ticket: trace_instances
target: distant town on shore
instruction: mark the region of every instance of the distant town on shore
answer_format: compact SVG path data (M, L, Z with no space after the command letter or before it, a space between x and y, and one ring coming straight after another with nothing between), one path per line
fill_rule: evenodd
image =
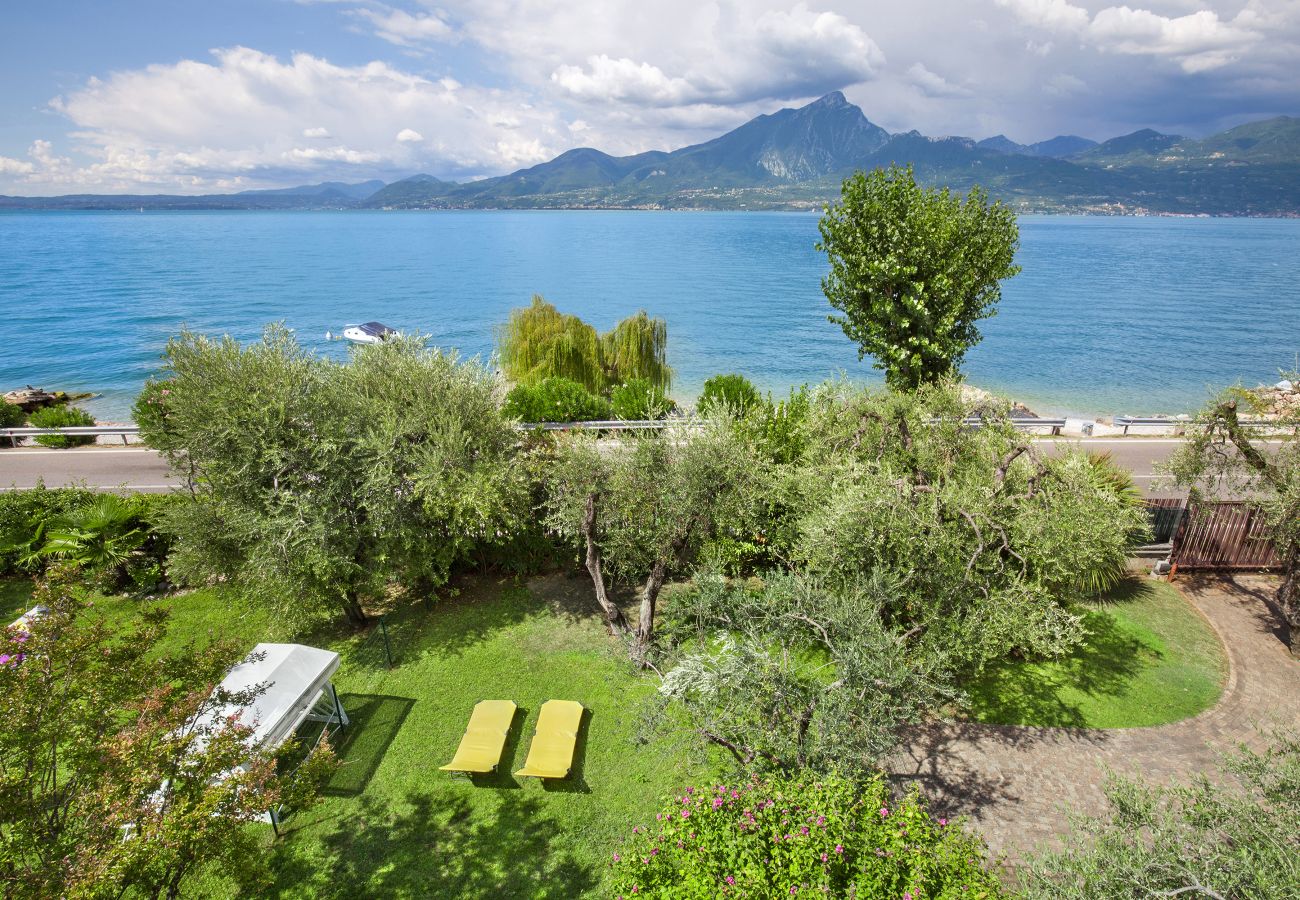
M330 182L289 188L206 195L69 195L53 197L0 197L0 209L208 210L447 209L628 209L817 210L838 196L842 179L852 171L897 163L914 165L919 181L965 191L978 184L1020 212L1065 214L1300 217L1300 118L1282 116L1251 122L1200 140L1144 129L1100 143L1069 134L1026 145L1000 135L978 141L964 137L928 137L916 131L892 134L872 122L837 90L805 106L762 115L713 140L675 150L615 157L592 148L571 149L550 161L506 175L461 183L421 173L398 181Z

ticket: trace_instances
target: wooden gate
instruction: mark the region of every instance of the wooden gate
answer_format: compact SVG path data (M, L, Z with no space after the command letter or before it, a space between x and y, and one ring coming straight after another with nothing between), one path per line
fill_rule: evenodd
M1278 567L1281 563L1267 529L1265 519L1251 504L1240 501L1211 501L1189 504L1173 537L1170 560L1178 569L1261 569Z

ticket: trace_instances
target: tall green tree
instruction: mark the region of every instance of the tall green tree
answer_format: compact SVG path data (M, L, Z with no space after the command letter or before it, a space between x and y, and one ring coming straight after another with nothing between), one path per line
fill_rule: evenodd
M823 292L840 315L831 317L859 347L859 358L870 354L892 388L909 390L956 373L965 353L982 338L975 323L994 314L1001 294L1000 282L1021 271L1013 262L1019 242L1014 213L1000 202L989 203L986 193L977 186L963 199L945 190L927 189L917 184L911 167L893 167L857 173L844 181L840 201L828 207L819 224L821 239L817 247L828 255L831 272L822 281Z
M111 623L57 578L39 588L35 598L47 611L24 626L0 632L0 704L5 720L0 732L0 891L6 898L178 897L202 872L215 867L233 877L245 891L255 894L270 879L262 836L248 825L282 802L309 805L334 762L326 744L296 774L280 774L274 753L250 743L251 721L231 721L216 712L252 701L262 688L234 694L213 689L241 653L228 642L157 652L166 626L166 613L154 608L130 623Z
M283 617L301 623L340 611L355 625L366 624L366 604L395 584L426 591L446 581L452 563L475 546L509 533L527 510L527 484L514 458L516 434L499 412L501 383L483 367L428 348L419 338L400 339L357 350L345 365L306 353L283 327L271 326L260 341L243 347L229 338L215 341L187 332L169 342L163 373L166 387L148 389L135 409L143 437L191 479L194 502L169 507L160 525L176 538L169 569L185 581L222 577Z

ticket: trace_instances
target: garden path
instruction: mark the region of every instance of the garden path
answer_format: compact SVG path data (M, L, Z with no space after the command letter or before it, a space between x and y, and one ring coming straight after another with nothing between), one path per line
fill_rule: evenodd
M1217 705L1192 719L1159 727L1104 730L985 725L970 723L944 723L910 729L901 751L890 761L890 769L903 783L919 783L938 812L967 815L993 851L1014 866L1022 852L1045 843L1057 846L1069 827L1066 809L1094 815L1105 810L1103 786L1107 770L1168 782L1200 772L1215 773L1221 753L1243 743L1258 750L1267 742L1257 726L1300 723L1300 662L1290 656L1284 642L1282 621L1270 602L1277 583L1267 576L1192 576L1177 584L1190 603L1207 618L1224 643L1230 665L1223 695Z

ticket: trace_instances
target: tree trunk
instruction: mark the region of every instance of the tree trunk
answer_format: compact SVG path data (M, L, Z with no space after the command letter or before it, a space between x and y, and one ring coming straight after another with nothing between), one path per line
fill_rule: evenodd
M370 622L361 604L358 594L354 591L347 591L344 596L344 612L349 624L357 628L364 627Z
M655 562L643 587L641 595L639 619L636 634L635 658L644 663L653 635L656 604L666 576L666 563L661 559Z
M620 609L609 599L604 581L599 547L595 538L596 504L599 495L594 493L587 496L583 524L583 532L586 543L586 554L585 565L592 579L597 601L604 613L611 633L626 634L629 630L628 624Z
M1292 656L1300 660L1300 544L1292 547L1288 554L1281 584L1276 594L1276 599L1284 619L1289 628L1289 648Z

